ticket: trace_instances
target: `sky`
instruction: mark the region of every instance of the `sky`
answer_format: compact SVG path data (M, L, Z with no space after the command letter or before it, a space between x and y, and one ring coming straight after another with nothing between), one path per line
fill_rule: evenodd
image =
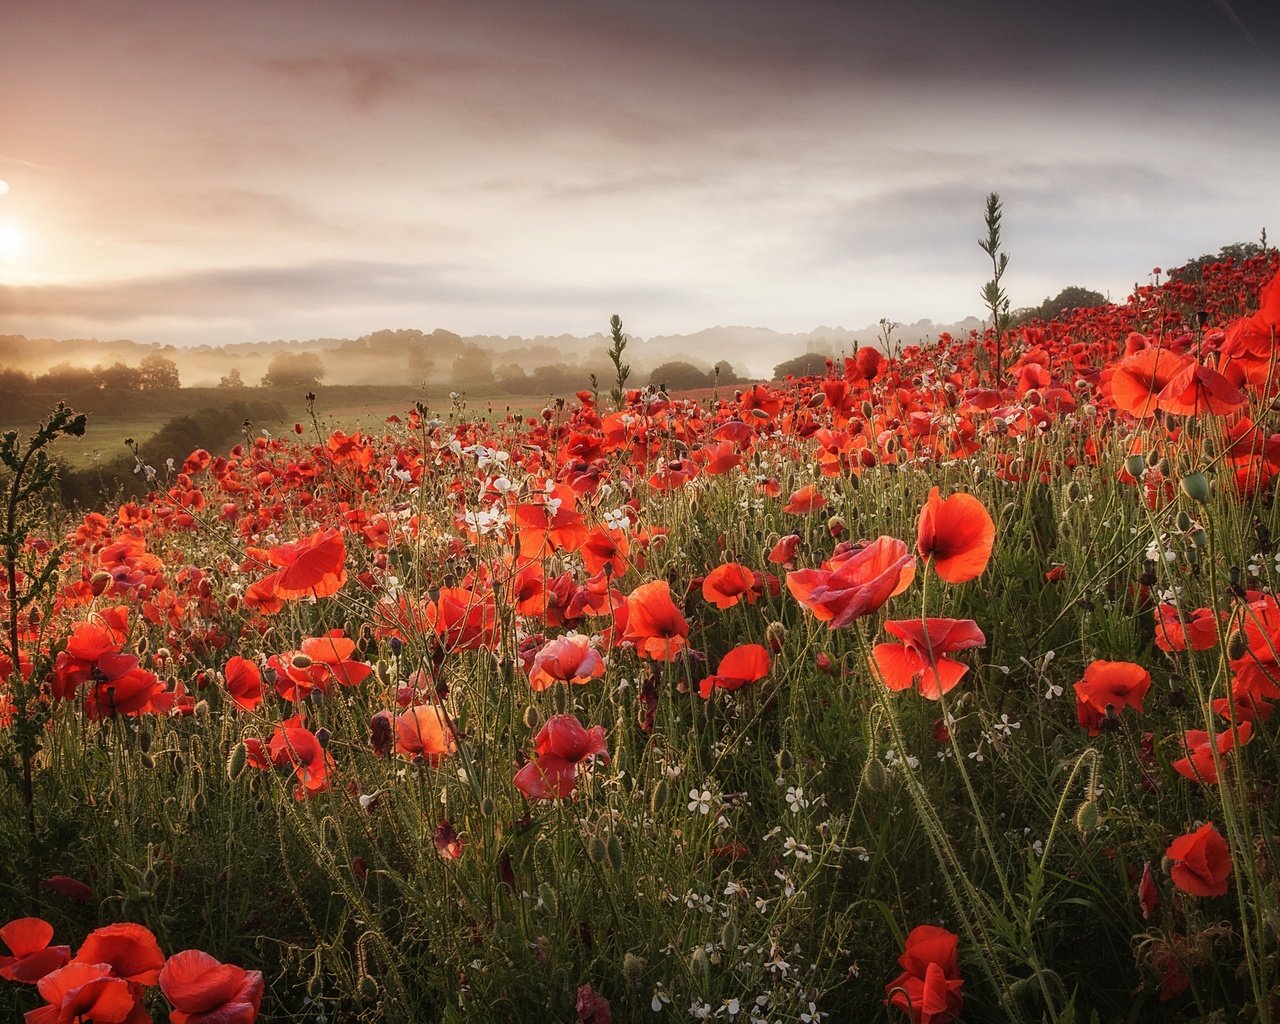
M1280 227L1280 4L1263 0L1079 0L1075 3L809 0L305 0L115 0L6 4L0 43L0 324L0 330L32 337L95 337L182 344L357 336L382 328L445 328L466 335L591 335L618 312L630 333L649 337L735 323L787 331L980 315L989 262L978 247L985 194L1001 193L1012 305L1034 305L1067 285L1086 285L1120 300L1156 266L1173 264Z

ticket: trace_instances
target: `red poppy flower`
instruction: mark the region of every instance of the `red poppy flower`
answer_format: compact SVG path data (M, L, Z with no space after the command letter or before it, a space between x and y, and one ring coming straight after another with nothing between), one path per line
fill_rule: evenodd
M256 664L240 656L233 656L226 664L224 675L227 690L237 706L247 711L252 711L263 701L261 674Z
M906 939L904 953L898 958L904 972L886 985L887 1003L904 1011L914 1024L951 1024L958 1018L963 1006L961 991L964 983L960 975L958 956L958 936L942 928L923 924L913 929Z
M1219 761L1225 762L1227 754L1236 747L1246 745L1251 738L1252 722L1244 721L1234 730L1228 730L1213 736L1202 730L1187 730L1183 742L1189 755L1173 762L1172 767L1185 778L1207 784L1218 784L1219 776L1214 760L1214 749L1218 752Z
M605 670L604 662L600 655L591 645L590 638L584 635L563 636L548 642L535 653L529 672L530 687L536 691L544 690L558 682L582 685L602 676Z
M928 559L943 580L950 583L961 583L974 579L984 571L990 559L995 535L994 522L982 503L970 494L956 493L944 500L939 497L939 488L933 487L918 518L917 550L921 557Z
M603 726L594 726L588 730L573 715L561 714L548 719L535 738L537 756L517 772L513 783L526 798L537 800L547 800L567 797L572 794L576 784L576 773L578 765L589 758L600 757L608 761L605 733Z
M689 627L683 616L671 600L669 585L665 580L657 580L637 587L626 599L627 619L624 639L635 643L638 653L653 660L672 661L686 646Z
M831 559L820 569L801 570L787 573L787 587L794 597L832 630L846 626L859 617L873 613L892 597L904 591L914 579L916 561L903 541L883 535L875 541L860 547L850 548L850 553Z
M295 799L300 800L329 789L328 773L332 760L322 746L317 736L302 725L300 716L294 716L277 726L266 750L273 764L279 767L293 767L297 784L294 790Z
M739 563L729 562L716 567L703 579L702 592L704 598L721 610L731 608L745 599L748 603L754 603L761 595L761 583L759 574Z
M615 578L622 576L628 569L629 540L625 531L598 526L590 532L580 550L584 565L591 576L601 573L607 564L610 568L610 575Z
M787 568L792 568L796 551L803 539L797 534L790 534L780 539L771 550L767 560L772 564L781 565Z
M1141 666L1133 663L1095 660L1086 668L1083 679L1075 684L1074 689L1079 703L1087 706L1091 714L1080 713L1079 717L1091 736L1099 735L1101 718L1109 706L1117 711L1127 706L1139 712L1143 711L1142 702L1151 685L1151 675Z
M1236 411L1246 404L1246 396L1220 373L1209 367L1191 363L1169 380L1157 397L1157 409L1162 412L1185 416L1193 416L1205 414L1220 416Z
M442 710L435 705L419 705L406 710L396 718L396 749L399 754L415 761L420 760L430 764L437 764L457 750L454 735Z
M93 893L88 885L74 878L63 875L54 875L40 882L40 887L53 892L61 896L81 902L90 902L93 898Z
M346 555L343 534L336 528L327 528L292 543L271 547L267 553L268 561L281 569L267 578L271 580L270 588L276 597L287 600L308 597L327 597L337 593L346 582L345 559Z
M736 690L767 675L771 667L771 660L768 652L763 646L754 644L735 647L722 658L715 674L703 678L698 686L702 698L709 698L713 689Z
M497 615L493 592L477 592L464 588L441 588L435 601L429 602L425 610L425 619L435 633L442 648L446 651L476 650L493 646L497 633Z
M45 976L37 983L37 990L48 1005L27 1012L24 1017L25 1024L88 1024L122 1024L135 1012L137 1001L129 983L111 973L111 967L105 963L72 962Z
M1147 861L1144 865L1137 891L1138 900L1142 911L1144 920L1150 920L1152 916L1158 909L1160 905L1160 899L1159 890L1154 880L1151 862Z
M782 511L799 515L811 514L827 506L829 500L817 491L817 484L811 484L794 491Z
M215 958L200 950L187 950L175 954L165 963L158 980L162 992L171 1005L170 1018L173 1024L252 1024L256 1019L263 994L264 982L260 971L247 971L235 965L221 963Z
M0 977L11 981L34 984L47 974L64 966L70 959L70 946L49 946L55 932L52 925L40 918L28 917L14 920L0 928L0 938L12 955L0 957Z
M946 657L948 653L985 645L985 637L974 621L943 618L917 619L885 622L885 630L905 641L899 644L889 643L876 644L872 652L873 661L887 688L897 692L916 686L925 698L936 700L955 687L968 670L966 665Z
M1148 347L1127 357L1110 369L1109 377L1104 378L1104 391L1108 391L1115 407L1138 418L1153 416L1157 410L1157 398L1171 380L1184 370L1190 361L1186 357L1158 347Z
M1216 645L1218 638L1216 618L1211 608L1199 608L1189 613L1181 613L1175 604L1163 601L1154 611L1156 619L1156 643L1159 648L1166 651L1184 651L1188 646L1197 651L1207 650Z
M1224 895L1228 887L1228 879L1232 871L1232 863L1228 844L1211 822L1194 832L1183 835L1174 840L1165 852L1165 857L1173 863L1169 873L1176 887L1190 895L1203 897Z
M123 922L102 927L90 933L81 945L73 962L84 964L108 964L115 975L135 984L154 985L164 962L164 957L153 933L142 925L130 922Z

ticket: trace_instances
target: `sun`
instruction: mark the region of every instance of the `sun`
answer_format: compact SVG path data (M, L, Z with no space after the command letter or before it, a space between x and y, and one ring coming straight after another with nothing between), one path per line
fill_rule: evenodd
M0 224L0 260L10 262L18 258L25 248L25 237L19 228L10 224Z

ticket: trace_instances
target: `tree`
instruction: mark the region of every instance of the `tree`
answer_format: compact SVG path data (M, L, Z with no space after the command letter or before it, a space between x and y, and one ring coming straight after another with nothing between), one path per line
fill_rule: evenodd
M226 388L230 389L246 387L245 383L238 368L232 368L228 373L220 378L218 385L219 388Z
M1021 308L1013 312L1011 326L1017 326L1034 319L1051 320L1071 310L1082 308L1095 308L1107 304L1108 299L1100 293L1080 286L1069 286L1061 290L1054 298L1046 297L1039 306Z
M726 360L720 360L715 365L713 369L713 375L717 383L722 385L733 384L741 382L744 378L740 377L729 362Z
M262 380L263 386L276 387L316 387L325 374L324 366L319 356L309 351L295 354L281 353L272 359Z
M707 387L713 383L711 374L685 361L670 361L655 368L648 379L650 384L673 390L686 390Z
M788 376L801 377L827 374L827 357L819 353L808 352L797 356L776 365L773 372L773 380L779 380Z
M180 388L180 378L178 366L174 361L158 353L152 353L143 358L139 364L140 386L141 390L168 390Z
M108 367L97 367L94 371L99 387L108 391L133 391L140 390L142 385L142 376L141 371L122 362L118 361Z

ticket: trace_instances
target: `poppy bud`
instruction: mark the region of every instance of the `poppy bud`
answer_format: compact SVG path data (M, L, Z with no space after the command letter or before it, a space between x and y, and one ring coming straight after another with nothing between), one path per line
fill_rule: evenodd
M315 732L315 736L318 743L322 749L327 749L331 736L331 731L326 728L321 728Z
M1082 489L1080 483L1073 479L1068 485L1067 490L1067 498L1072 501L1078 501L1082 495Z
M623 864L623 851L621 843L616 835L611 835L606 843L607 855L607 859L611 867L616 871L620 871Z
M605 841L598 835L592 836L588 844L587 851L589 859L594 863L598 865L604 863L607 857L607 849Z
M877 757L873 757L866 764L863 774L863 782L871 792L882 792L888 784L888 774L885 764Z
M1187 701L1186 695L1179 680L1175 678L1171 682L1171 688L1168 697L1168 703L1171 708L1176 709L1180 709L1185 708Z
M481 801L480 808L481 814L487 817L493 815L495 810L495 805L491 797L486 797Z
M780 652L786 637L786 627L780 622L775 621L769 624L766 630L765 636L771 650L775 654Z
M138 733L138 743L140 751L144 753L148 752L151 748L152 744L152 735L149 730L143 729Z
M366 974L361 976L358 986L360 998L366 1001L373 1001L378 997L379 987L376 981L370 976Z
M1074 816L1075 826L1082 835L1087 835L1097 827L1100 817L1096 800L1091 798L1084 801L1078 808Z
M815 659L816 667L821 671L827 674L833 674L834 668L833 662L829 654L824 651L818 653Z
M404 646L403 642L400 637L393 635L388 642L389 647L393 656L398 656L401 652Z
M1176 517L1176 525L1178 530L1184 533L1190 530L1192 524L1192 520L1185 510L1180 510Z
M1125 472L1131 477L1136 478L1140 478L1146 473L1146 462L1142 455L1134 454L1127 457L1124 462L1124 466Z
M651 795L649 804L650 812L655 815L665 806L669 795L669 786L666 779L662 778L656 784Z
M736 951L738 938L738 929L737 924L731 920L725 923L721 930L720 937L720 944L725 951L732 952Z
M838 516L833 516L828 519L827 528L830 535L834 538L838 538L845 532L845 524L842 518Z
M1182 477L1180 484L1182 491L1187 497L1196 502L1202 504L1208 500L1210 490L1208 481L1204 474L1199 472L1193 472Z
M247 763L247 746L242 740L232 750L227 761L227 774L229 779L234 782L240 777Z
M1190 535L1190 539L1197 549L1203 549L1207 548L1208 542L1207 532L1202 528L1195 528Z
M104 570L99 570L93 574L90 580L91 590L94 596L99 596L106 590L113 580L111 573Z
M142 753L140 756L140 761L144 769L152 770L155 766L155 760L153 756L147 753Z

